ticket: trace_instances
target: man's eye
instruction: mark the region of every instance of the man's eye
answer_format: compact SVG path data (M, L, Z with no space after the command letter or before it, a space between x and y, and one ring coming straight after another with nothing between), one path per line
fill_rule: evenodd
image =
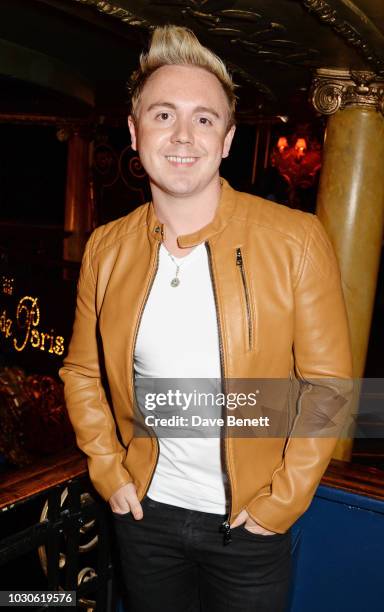
M162 121L166 121L169 117L169 113L165 112L163 112L159 114L158 113L157 118L158 118Z
M199 119L199 123L203 125L210 125L212 124L211 120L206 117L200 117Z

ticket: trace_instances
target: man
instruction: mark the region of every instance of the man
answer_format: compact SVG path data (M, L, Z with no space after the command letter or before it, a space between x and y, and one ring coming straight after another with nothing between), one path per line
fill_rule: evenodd
M112 509L128 594L130 612L248 611L277 612L284 610L290 579L290 527L308 506L331 457L337 437L318 435L323 423L341 412L342 400L334 380L346 381L352 374L347 323L336 259L325 233L316 217L234 191L219 175L220 160L228 155L234 133L235 88L221 60L198 42L190 30L169 26L155 29L149 51L141 57L141 65L132 82L132 112L128 120L133 150L137 150L149 177L153 200L125 217L95 230L86 247L78 285L78 300L72 340L60 374L65 383L66 401L79 446L87 455L91 480ZM285 424L277 435L229 435L227 427L220 427L220 436L186 437L182 433L157 439L143 424L139 413L146 412L138 390L145 379L220 380L226 393L242 379L288 381L288 395L271 402L272 413ZM296 378L305 388L296 407L290 403ZM109 386L109 402L103 384Z

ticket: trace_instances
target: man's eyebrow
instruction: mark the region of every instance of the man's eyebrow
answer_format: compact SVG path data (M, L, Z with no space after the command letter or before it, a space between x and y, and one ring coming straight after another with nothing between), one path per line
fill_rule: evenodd
M176 105L172 103L165 101L160 101L158 102L153 103L147 108L147 112L148 112L158 107L163 107L169 108L173 110L176 110ZM194 112L199 112L208 113L214 116L219 119L221 118L218 112L214 109L210 107L203 106L199 106L194 108Z
M161 101L153 103L147 108L147 111L150 111L157 107L165 107L170 108L174 110L176 109L176 106L173 104L169 102L164 101Z
M195 112L209 113L216 117L216 118L220 119L220 116L218 112L214 109L210 107L200 106L199 106L195 108Z

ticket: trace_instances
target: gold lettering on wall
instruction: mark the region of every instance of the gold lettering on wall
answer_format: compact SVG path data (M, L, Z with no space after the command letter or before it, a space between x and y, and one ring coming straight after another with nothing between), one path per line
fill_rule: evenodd
M2 274L0 281L1 291L6 295L13 295L14 282L14 278L9 276L3 275Z
M40 321L40 315L39 298L31 296L23 296L17 304L15 321L10 317L5 308L0 314L0 332L7 339L12 337L13 348L20 353L28 347L59 356L63 354L65 349L64 344L64 337L56 334L53 328L48 332L38 328Z

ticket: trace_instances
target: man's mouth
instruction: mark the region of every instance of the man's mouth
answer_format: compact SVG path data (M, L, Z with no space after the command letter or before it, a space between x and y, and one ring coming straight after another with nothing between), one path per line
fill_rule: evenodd
M198 158L196 157L191 157L171 156L165 156L168 161L172 163L183 164L191 164L198 160Z

